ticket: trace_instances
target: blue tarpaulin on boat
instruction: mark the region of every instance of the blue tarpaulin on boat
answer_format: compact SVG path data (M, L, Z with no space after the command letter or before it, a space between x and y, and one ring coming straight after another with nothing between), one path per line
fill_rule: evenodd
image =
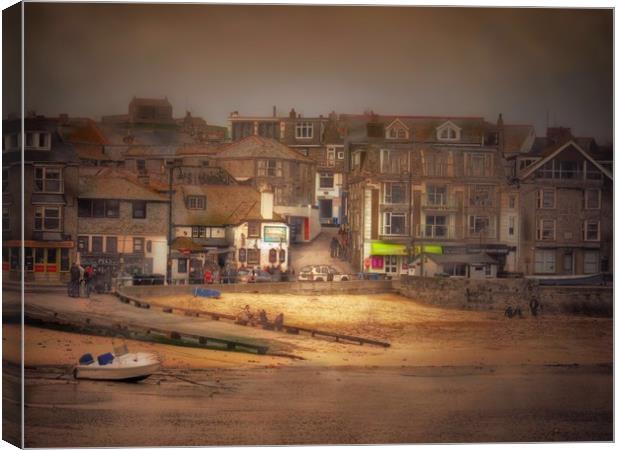
M194 296L206 297L213 298L219 298L220 296L220 291L211 289L201 288L195 288L194 291Z
M106 354L99 355L98 358L98 364L102 366L108 364L112 362L114 358L114 355L111 353L104 353Z
M93 354L87 353L83 355L82 355L79 360L79 364L84 365L88 365L94 363L94 359L92 355Z

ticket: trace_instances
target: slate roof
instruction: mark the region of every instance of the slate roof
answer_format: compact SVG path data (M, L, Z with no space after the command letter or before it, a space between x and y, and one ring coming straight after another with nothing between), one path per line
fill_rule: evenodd
M266 158L282 159L287 160L294 160L302 162L315 163L311 158L304 156L287 146L273 139L252 135L222 147L215 156L215 158L226 159Z
M164 194L156 192L152 184L146 185L135 179L127 171L107 168L99 171L92 175L81 175L79 179L79 198L133 200L160 201L168 202L168 196Z
M504 127L504 154L513 154L527 152L531 147L535 138L535 128L531 125L510 125L506 124Z
M249 186L235 185L184 185L176 187L173 199L173 222L178 226L184 225L221 226L237 224L247 220L261 220L260 205L260 193L255 189ZM206 209L186 209L186 199L187 195L200 195L206 197Z
M119 145L170 146L186 144L190 144L195 142L194 138L187 133L181 132L181 127L175 123L167 124L140 124L101 122L97 124L102 133L109 142L110 145ZM133 138L129 143L127 137Z

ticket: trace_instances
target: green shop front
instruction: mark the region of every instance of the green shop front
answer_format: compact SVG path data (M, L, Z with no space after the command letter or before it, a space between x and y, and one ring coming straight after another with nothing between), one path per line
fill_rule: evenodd
M379 241L371 241L368 255L364 260L364 271L371 273L382 273L389 277L408 274L409 262L416 256L423 252L429 254L443 254L443 246L433 244L415 245L412 246L401 243L395 243Z

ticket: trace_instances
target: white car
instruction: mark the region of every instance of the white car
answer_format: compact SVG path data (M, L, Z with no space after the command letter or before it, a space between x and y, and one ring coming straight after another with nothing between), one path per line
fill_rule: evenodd
M311 266L305 266L300 269L297 279L300 281L349 281L352 277L347 274L340 274L334 267L327 265L313 265Z

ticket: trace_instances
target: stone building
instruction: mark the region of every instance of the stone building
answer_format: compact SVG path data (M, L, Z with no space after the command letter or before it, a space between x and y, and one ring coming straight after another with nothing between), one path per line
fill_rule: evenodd
M348 181L348 222L350 234L348 243L352 263L359 269L394 276L410 272L409 261L418 254L463 255L451 260L460 262L442 266L450 275L475 277L494 276L494 265L505 271L507 255L516 252L516 242L503 242L501 230L500 205L510 199L506 180L503 156L500 150L498 127L481 118L463 117L382 116L370 114L363 116L340 116L348 125L346 147L350 155ZM425 275L423 258L411 269ZM495 259L497 264L484 263L488 259L475 256L481 252Z
M251 185L261 192L265 191L274 193L274 211L287 218L287 222L291 227L292 241L311 241L320 231L320 224L317 209L314 205L316 163L311 159L302 155L283 144L273 139L252 135L223 147L213 156L216 165L232 175L238 183Z
M173 217L174 239L172 243L172 282L183 284L201 281L205 269L218 270L228 267L272 268L284 271L288 269L288 254L289 236L288 227L281 217L273 213L273 194L266 192L260 193L251 186L215 184L217 185L176 185L173 200Z
M64 282L68 280L70 265L75 259L75 241L77 229L78 157L72 145L66 142L58 131L58 120L41 116L34 116L24 119L25 137L21 133L21 121L16 119L3 121L3 273L6 279L19 281L21 271L20 262L22 242L21 238L22 226L24 235L24 282L45 283ZM22 203L21 180L21 149L23 145L24 151L23 205L24 223L21 222Z
M520 270L526 274L535 275L585 275L612 271L613 249L613 194L612 155L597 146L592 139L573 138L567 128L550 128L545 138L537 138L530 151L520 154L513 160L518 183L520 225L522 229L520 243Z
M145 274L166 274L168 245L167 238L169 227L169 207L168 196L154 189L151 184L127 171L110 169L100 169L93 173L80 174L77 205L78 217L77 249L82 265L92 264L100 275L101 283L107 283L111 286L114 278L124 275Z
M315 183L315 196L321 224L337 224L342 223L344 199L345 172L344 133L345 129L340 122L336 113L332 112L328 117L303 117L293 109L285 116L277 116L275 106L272 116L242 116L235 112L229 116L229 131L233 141L238 141L252 135L275 139L316 162L317 168Z

